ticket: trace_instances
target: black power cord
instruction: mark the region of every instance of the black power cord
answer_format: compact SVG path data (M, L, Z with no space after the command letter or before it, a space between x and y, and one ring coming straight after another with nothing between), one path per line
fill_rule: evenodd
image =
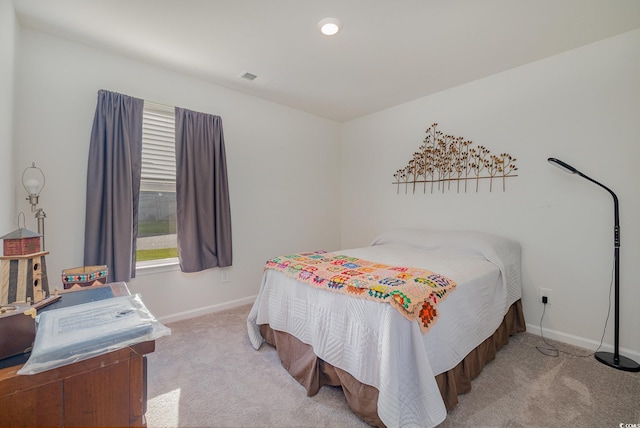
M602 346L611 310L611 297L613 285L613 277L614 273L612 269L612 276L610 284L609 297L609 305L604 327L599 346L596 350L589 354L585 355L580 355L559 349L558 347L548 342L547 341L543 334L542 323L546 310L546 306L548 302L547 296L542 296L543 310L540 322L540 334L543 341L548 347L536 346L537 350L544 355L554 357L558 357L562 353L577 357L584 358L593 356L597 352L599 351Z

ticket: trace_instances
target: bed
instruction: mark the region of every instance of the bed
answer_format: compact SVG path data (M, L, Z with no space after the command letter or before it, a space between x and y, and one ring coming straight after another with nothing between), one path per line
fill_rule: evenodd
M340 254L395 266L409 266L436 272L454 281L456 288L437 304L438 318L426 333L422 332L417 322L409 320L390 304L355 297L308 285L273 269L265 269L259 293L247 319L248 335L253 347L257 350L266 342L276 347L283 365L313 396L323 384L341 385L351 409L371 425L392 427L401 426L432 427L442 422L457 402L457 395L469 390L471 381L508 341L509 335L525 330L521 301L520 245L516 242L500 236L470 231L436 231L416 229L397 229L381 234L367 247L336 251Z

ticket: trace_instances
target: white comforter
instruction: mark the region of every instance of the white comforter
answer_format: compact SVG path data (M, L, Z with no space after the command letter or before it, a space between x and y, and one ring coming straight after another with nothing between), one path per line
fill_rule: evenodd
M424 268L451 278L457 283L457 288L439 305L440 317L428 333L423 336L416 322L410 322L389 304L356 298L306 285L273 270L265 270L259 294L247 320L249 337L254 348L258 349L264 341L259 331L259 324L269 324L273 329L290 333L303 342L312 346L316 355L335 366L347 371L360 381L379 389L378 416L389 427L403 426L431 427L440 423L446 418L446 410L434 377L456 366L463 358L496 330L510 306L521 297L520 260L520 246L516 242L500 237L474 232L443 232L403 229L381 235L368 247L334 252L388 264Z

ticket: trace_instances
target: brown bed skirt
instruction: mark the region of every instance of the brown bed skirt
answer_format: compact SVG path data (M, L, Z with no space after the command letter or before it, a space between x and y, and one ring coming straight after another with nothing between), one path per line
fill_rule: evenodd
M305 344L290 334L272 329L266 323L260 326L260 331L266 342L276 348L283 366L306 390L308 396L314 396L322 385L341 386L351 409L365 421L374 426L384 427L377 413L378 389L362 383L345 371L326 363L315 355L310 345ZM472 351L454 368L435 377L447 410L451 411L458 402L457 396L471 390L471 381L479 375L485 365L494 359L498 350L507 343L510 335L526 330L521 300L517 300L509 309L498 329L488 338Z

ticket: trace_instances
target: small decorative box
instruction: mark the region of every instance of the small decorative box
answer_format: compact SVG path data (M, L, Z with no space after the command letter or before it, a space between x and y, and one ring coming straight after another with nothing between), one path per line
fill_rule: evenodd
M108 267L104 265L102 266L88 266L66 269L62 271L62 281L65 289L84 287L99 284L106 284L108 279Z

